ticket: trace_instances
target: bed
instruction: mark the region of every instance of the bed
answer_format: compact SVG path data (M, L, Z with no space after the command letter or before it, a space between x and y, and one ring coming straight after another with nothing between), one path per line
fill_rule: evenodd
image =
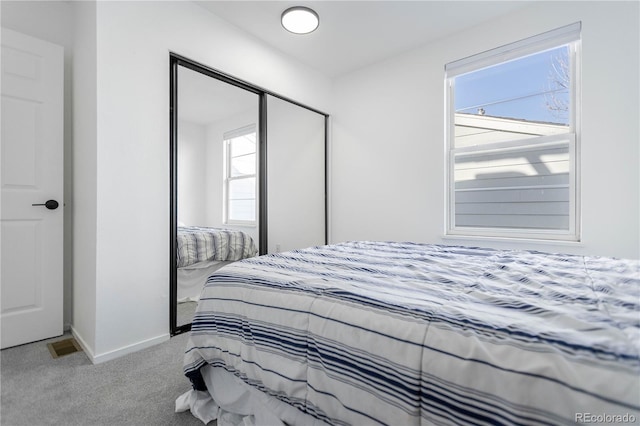
M255 256L257 252L256 246L251 236L243 231L221 228L190 226L179 226L177 234L177 297L178 303L187 302L197 302L207 277L216 270L232 262Z
M209 277L198 306L184 357L184 371L193 388L176 399L176 411L189 410L205 423L217 418L218 424L450 425L455 424L548 424L604 423L640 421L640 261L633 260L410 243L359 241L316 247L247 259L228 266Z

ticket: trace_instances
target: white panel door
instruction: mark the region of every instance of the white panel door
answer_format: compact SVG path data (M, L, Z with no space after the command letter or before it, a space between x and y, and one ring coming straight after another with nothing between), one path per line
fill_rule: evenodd
M4 348L61 335L63 328L63 47L2 28L1 49L1 178L1 270L0 299L1 347ZM60 207L48 206L33 206L54 199Z

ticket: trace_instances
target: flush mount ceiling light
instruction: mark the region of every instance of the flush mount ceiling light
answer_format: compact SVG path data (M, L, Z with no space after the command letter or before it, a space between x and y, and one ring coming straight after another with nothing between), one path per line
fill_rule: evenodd
M313 32L319 26L319 18L316 12L309 8L301 6L297 6L286 9L282 14L281 19L283 27L290 32L297 34L307 34Z

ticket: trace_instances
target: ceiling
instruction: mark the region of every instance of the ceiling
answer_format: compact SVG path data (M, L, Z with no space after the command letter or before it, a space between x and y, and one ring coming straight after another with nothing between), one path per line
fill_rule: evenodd
M218 16L275 48L330 77L335 77L372 64L508 13L528 5L529 1L344 1L237 1L195 1L200 5ZM297 5L307 6L315 10L320 16L320 27L309 35L297 35L289 33L280 25L280 16L286 8Z

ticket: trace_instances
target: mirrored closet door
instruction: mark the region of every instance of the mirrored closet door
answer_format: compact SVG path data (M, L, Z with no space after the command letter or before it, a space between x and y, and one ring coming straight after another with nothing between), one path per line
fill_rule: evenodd
M230 262L257 255L260 243L259 228L259 185L258 164L259 150L260 94L210 76L197 66L189 67L190 63L176 61L172 66L172 198L171 239L173 248L171 277L172 330L186 328L190 325L202 287L211 273Z
M177 55L171 54L170 187L170 322L172 335L189 330L201 291L209 275L221 267L243 258L317 245L326 244L326 131L328 115Z

